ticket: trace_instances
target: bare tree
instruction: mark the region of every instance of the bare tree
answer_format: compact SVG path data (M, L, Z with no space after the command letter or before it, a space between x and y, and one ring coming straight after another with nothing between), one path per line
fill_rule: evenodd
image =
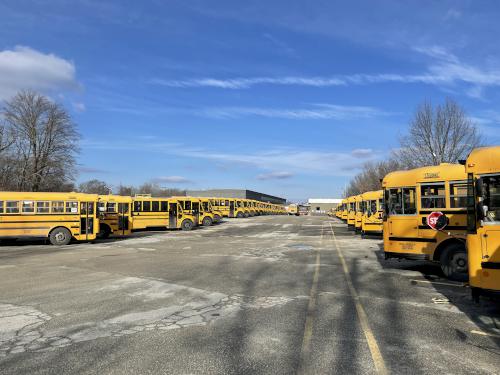
M463 108L457 103L451 99L446 99L444 104L433 107L431 103L425 102L418 107L410 124L409 134L400 139L401 147L394 155L405 167L410 168L429 165L437 165L444 162L456 163L460 159L464 159L472 149L481 144L481 138L476 126L467 116Z
M108 184L105 182L97 179L93 179L86 182L81 183L78 188L78 192L79 191L83 193L96 194L107 195L111 193L112 191Z
M363 166L362 171L355 176L350 182L345 193L346 197L363 193L368 191L381 190L381 181L387 173L397 170L402 169L402 166L397 159L393 158L392 158L374 163L372 162L367 163Z
M11 132L13 141L11 163L16 172L10 184L10 188L22 191L60 190L62 186L66 186L74 180L75 158L79 150L78 145L79 135L74 124L66 110L60 105L51 101L47 97L32 91L24 91L19 93L4 105L2 112L5 122L6 129Z

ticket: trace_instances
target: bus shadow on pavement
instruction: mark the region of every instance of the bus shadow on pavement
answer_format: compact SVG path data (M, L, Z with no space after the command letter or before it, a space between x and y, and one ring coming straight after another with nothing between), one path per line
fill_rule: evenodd
M437 299L431 302L436 303L451 304L463 313L480 328L491 341L496 344L496 347L481 347L482 349L491 351L498 355L500 352L500 298L491 296L482 296L479 303L473 301L469 286L465 283L455 281L447 279L442 272L440 266L431 262L400 259L385 260L384 252L382 243L376 253L377 259L384 270L393 269L391 270L414 271L419 272L422 276L401 274L408 279L410 287L415 287L432 288L437 292L445 297L444 299ZM463 332L457 329L456 330L457 337L462 341L468 341L472 332Z

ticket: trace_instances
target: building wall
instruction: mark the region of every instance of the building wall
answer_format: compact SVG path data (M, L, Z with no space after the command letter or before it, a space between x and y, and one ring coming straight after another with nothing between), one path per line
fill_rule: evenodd
M280 204L284 205L286 203L286 199L262 193L249 190L239 189L211 189L207 190L189 190L185 193L189 196L210 197L239 198L242 199L252 199L276 204Z
M313 215L326 215L332 208L336 208L338 205L338 203L311 203L310 206L310 214Z

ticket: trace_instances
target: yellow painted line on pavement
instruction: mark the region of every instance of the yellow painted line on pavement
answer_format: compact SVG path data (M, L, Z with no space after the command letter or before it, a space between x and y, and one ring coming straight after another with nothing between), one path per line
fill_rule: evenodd
M306 365L310 358L310 344L313 332L314 312L316 306L317 290L319 278L320 266L320 252L323 241L323 232L324 226L322 226L321 237L321 245L316 252L315 267L312 284L309 296L309 301L307 309L304 332L301 349L300 360L297 372L297 374L306 374L310 372L306 370Z
M487 336L491 337L500 338L500 334L491 333L482 331L474 330L469 331L473 334L481 335L483 336Z
M347 283L350 294L354 301L359 321L368 344L369 348L376 370L378 374L387 374L389 373L375 337L370 327L366 312L363 307L358 294L352 282L348 267L335 235L331 222L330 227L334 244L340 259Z

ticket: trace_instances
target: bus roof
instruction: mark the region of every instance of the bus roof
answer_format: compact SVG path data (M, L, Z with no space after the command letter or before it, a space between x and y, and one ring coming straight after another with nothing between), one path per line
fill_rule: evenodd
M458 164L443 163L436 166L429 166L403 171L392 172L386 175L383 180L382 185L384 187L414 186L416 183L429 182L437 182L453 180L466 180L466 176L465 169L462 165Z
M0 192L0 200L90 200L98 200L98 194L92 194L73 192Z
M493 146L491 147L485 147L477 148L472 151L468 157L466 161L466 169L467 173L483 174L492 173L498 173L500 170L500 146Z
M362 194L362 199L365 200L372 200L379 199L383 197L383 192L382 190L379 190L375 191L369 191Z

